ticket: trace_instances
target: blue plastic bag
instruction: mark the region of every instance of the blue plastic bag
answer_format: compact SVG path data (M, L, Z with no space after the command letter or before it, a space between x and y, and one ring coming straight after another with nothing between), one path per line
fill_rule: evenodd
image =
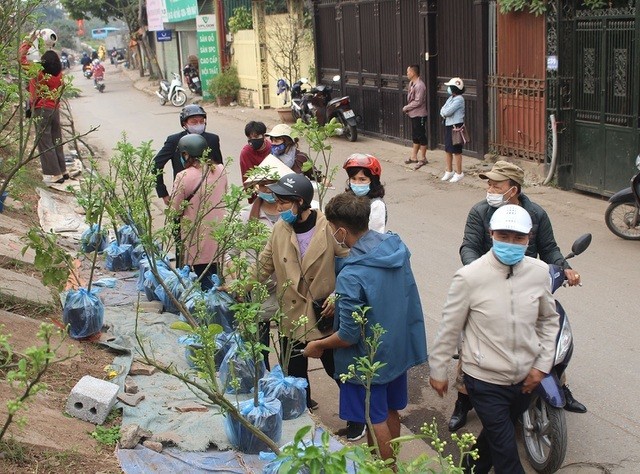
M101 331L104 320L104 307L102 302L92 289L91 293L86 288L81 288L77 290L70 290L67 294L63 310L63 324L68 327L70 337L74 339L83 339Z
M139 239L135 228L130 225L124 225L117 230L118 238L120 245L129 244L133 247L139 244Z
M146 257L146 253L144 248L142 244L138 244L133 247L131 254L132 266L132 268L139 268L141 260Z
M254 401L251 399L244 401L239 404L239 410L242 416L261 431L274 442L278 443L282 434L282 423L281 404L277 399L265 397L260 394L259 397L258 406L254 406ZM269 447L255 436L237 420L227 413L224 424L226 433L231 445L242 452L249 454L257 454L263 451L270 451Z
M216 351L214 355L214 362L216 371L219 371L223 360L230 348L237 343L242 343L238 333L225 333L223 332L215 336ZM195 368L192 358L196 349L200 349L203 347L200 339L197 335L181 336L179 342L186 345L185 354L186 360L190 367Z
M257 369L258 380L263 377L267 371L263 360L256 365L246 352L242 350L243 345L233 344L225 356L220 367L219 375L221 383L227 393L247 394L251 392L254 382L254 375ZM239 381L239 387L236 389L232 387L231 383L234 377Z
M170 271L168 276L164 277L164 282L167 287L176 300L180 300L183 292L190 287L191 287L196 277L196 275L190 271L190 266L185 266L176 272ZM171 299L167 294L162 286L158 284L155 289L155 294L163 304L164 308L164 311L178 314L179 312Z
M131 255L132 247L130 244L118 245L117 242L112 242L106 250L106 257L105 268L110 271L129 271L132 267Z
M280 365L276 365L265 377L259 380L259 391L263 393L266 397L273 397L278 399L282 403L283 419L288 420L297 418L305 412L307 408L306 397L308 382L303 378L289 376L285 376Z
M225 332L232 332L235 327L235 316L234 311L230 309L233 304L235 304L235 300L228 293L216 289L219 283L205 293L205 297L207 309L207 319L203 323L208 324L215 323L220 324Z
M153 273L150 269L150 263L147 259L145 266L146 269L143 274L144 279L143 282L143 289L148 301L160 301L160 300L155 291L159 284ZM156 260L156 268L160 277L164 282L172 273L165 261L160 260ZM141 266L140 272L143 271Z
M107 237L107 232L101 229L97 224L93 224L81 234L81 249L83 253L88 253L96 251L101 252L108 246Z

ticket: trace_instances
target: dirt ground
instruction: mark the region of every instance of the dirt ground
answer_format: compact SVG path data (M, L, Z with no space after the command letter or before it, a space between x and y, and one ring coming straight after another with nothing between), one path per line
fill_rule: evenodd
M65 356L70 351L77 355L71 359L51 367L43 379L48 388L36 396L19 415L27 421L22 428L14 422L0 444L0 472L25 473L122 473L114 454L114 447L99 444L90 434L96 428L92 424L70 417L64 413L67 398L72 388L83 375L91 375L97 378L105 379L107 375L104 368L112 362L114 356L102 347L91 342L82 342L67 340L58 353ZM0 324L4 325L4 332L11 335L10 342L15 352L20 353L30 346L36 345L38 341L35 336L39 326L44 321L56 323L61 326L62 312L60 307L37 307L2 299L0 303ZM22 208L17 210L5 208L5 214L30 226L37 221L37 193L25 191L17 200ZM30 265L5 259L0 259L0 267L24 273L37 278L40 273ZM0 424L4 424L6 417L6 400L15 397L7 383L0 383ZM117 412L113 412L105 427L121 422ZM4 381L4 374L0 369L0 379ZM0 228L0 233L7 231Z

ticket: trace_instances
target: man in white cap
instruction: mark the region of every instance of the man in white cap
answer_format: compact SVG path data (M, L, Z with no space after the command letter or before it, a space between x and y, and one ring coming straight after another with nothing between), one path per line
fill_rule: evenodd
M555 340L559 330L559 318L552 295L548 264L525 255L532 226L531 216L523 207L516 205L505 205L496 210L491 219L490 232L493 243L491 250L478 259L458 270L454 276L443 311L443 317L429 357L430 371L430 384L441 397L448 391L447 366L456 349L462 332L461 361L465 384L473 407L481 420L483 427L476 444L480 457L474 461L467 457L468 468L474 468L475 473L488 473L493 466L496 473L524 473L518 454L514 424L529 405L531 393L553 366L555 349Z

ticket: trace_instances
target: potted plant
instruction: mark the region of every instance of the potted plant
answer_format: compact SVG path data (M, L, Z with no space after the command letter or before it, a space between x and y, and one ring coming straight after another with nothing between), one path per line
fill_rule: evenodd
M226 66L220 73L213 77L209 83L209 91L213 97L215 97L219 106L227 106L234 100L235 100L240 89L240 83L236 66Z

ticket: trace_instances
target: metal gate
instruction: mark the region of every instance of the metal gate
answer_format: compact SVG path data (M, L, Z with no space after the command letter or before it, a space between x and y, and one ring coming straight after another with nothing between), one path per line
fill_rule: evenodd
M369 134L406 142L412 138L410 120L401 112L406 100L408 82L405 75L407 66L419 63L428 94L430 148L434 148L443 142L441 121L438 114L439 109L446 99L446 88L442 84L454 75L464 78L466 89L467 120L472 136L466 154L481 155L486 151L486 43L487 0L449 0L445 1L429 0L314 0L316 55L318 82L331 85L332 76L341 75L341 93L350 96L353 107L363 118L360 128Z
M640 98L640 49L635 46L639 24L635 0L610 1L607 8L588 10L577 0L565 0L557 13L558 42L564 48L555 48L559 62L555 99L550 105L561 115L560 152L565 154L559 176L561 185L600 194L609 195L627 185L634 170L633 164L639 149L638 119Z

